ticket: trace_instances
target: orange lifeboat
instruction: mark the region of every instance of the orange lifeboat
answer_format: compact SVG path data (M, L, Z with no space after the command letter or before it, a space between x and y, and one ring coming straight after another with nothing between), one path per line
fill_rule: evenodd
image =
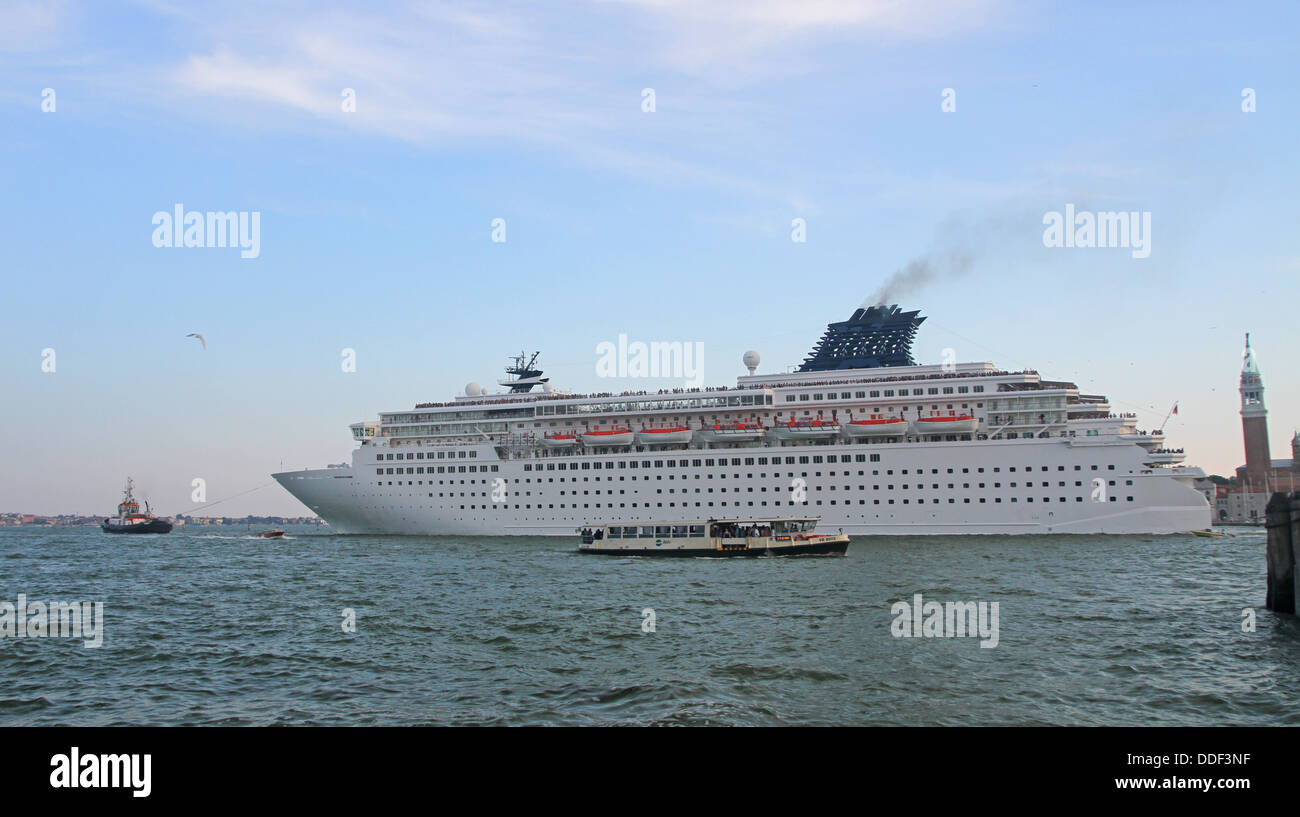
M636 435L628 428L615 428L600 430L588 430L581 433L580 437L586 446L627 446L632 444Z
M784 423L777 422L768 430L768 434L779 440L810 439L827 439L839 436L841 425L834 419L828 420L820 417L813 418L793 419Z
M851 419L844 427L845 435L855 438L881 436L900 436L906 433L909 427L909 423L905 418L876 414L872 414L866 419Z
M643 428L636 436L638 443L644 445L671 444L682 444L691 442L693 434L692 430L683 426L665 426L659 427Z
M918 418L915 424L915 429L918 434L972 433L978 429L979 419L969 414L958 415L950 412L949 416L935 414L931 416Z
M579 442L577 432L558 432L544 435L541 441L543 446L550 448L560 448L574 446Z

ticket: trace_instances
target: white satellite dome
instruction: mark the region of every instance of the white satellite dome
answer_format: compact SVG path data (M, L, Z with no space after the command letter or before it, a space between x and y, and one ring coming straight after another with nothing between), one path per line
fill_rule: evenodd
M470 382L465 388L465 394L470 397L479 396L482 391L482 386L477 382Z
M489 392L488 388L485 386L480 388L479 392L480 396L487 396Z
M554 388L550 382L543 382L543 391L548 394L553 392Z
M750 350L743 354L742 362L747 368L752 376L760 362L760 356L755 350Z

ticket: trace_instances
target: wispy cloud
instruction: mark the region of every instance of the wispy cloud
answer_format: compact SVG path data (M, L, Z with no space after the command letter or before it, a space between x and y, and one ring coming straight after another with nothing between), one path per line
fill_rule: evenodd
M775 74L788 73L792 67L807 66L812 51L823 41L856 41L867 43L937 39L986 25L1003 4L995 0L777 0L607 0L641 12L642 24L658 34L662 44L654 50L667 64L687 72L752 80Z
M0 52L34 52L54 47L59 41L63 32L63 25L70 15L69 4L60 0L6 0L0 7Z
M568 4L437 2L364 7L291 3L185 4L147 0L132 7L142 21L167 34L167 47L151 54L99 51L100 42L84 50L103 59L103 71L80 75L141 105L165 104L169 114L234 124L247 131L294 129L360 133L425 146L455 143L479 147L505 143L561 153L580 163L637 178L707 185L787 199L812 196L768 164L785 164L794 149L787 143L791 110L774 110L762 93L751 98L735 89L816 71L825 45L867 46L892 40L942 37L985 24L998 0L809 0L797 4L772 0L597 0ZM56 32L79 8L19 3L11 30ZM658 111L652 115L641 110L641 90L647 86L657 89ZM88 24L65 50L80 51L93 38ZM355 92L355 114L342 111L343 89Z

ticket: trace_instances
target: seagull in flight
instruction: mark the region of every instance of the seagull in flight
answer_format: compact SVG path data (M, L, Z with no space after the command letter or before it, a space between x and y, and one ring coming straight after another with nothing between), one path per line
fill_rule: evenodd
M197 338L201 342L203 350L206 350L206 342L201 334L194 333L190 333L185 337L190 337Z

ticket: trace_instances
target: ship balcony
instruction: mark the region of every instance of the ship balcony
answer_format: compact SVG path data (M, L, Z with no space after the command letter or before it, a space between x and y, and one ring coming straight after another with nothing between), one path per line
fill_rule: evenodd
M1130 436L1136 444L1150 450L1159 446L1163 443L1165 438L1162 432L1138 432Z
M1168 465L1180 463L1184 461L1186 457L1184 449L1152 449L1144 458L1144 463L1148 465Z

